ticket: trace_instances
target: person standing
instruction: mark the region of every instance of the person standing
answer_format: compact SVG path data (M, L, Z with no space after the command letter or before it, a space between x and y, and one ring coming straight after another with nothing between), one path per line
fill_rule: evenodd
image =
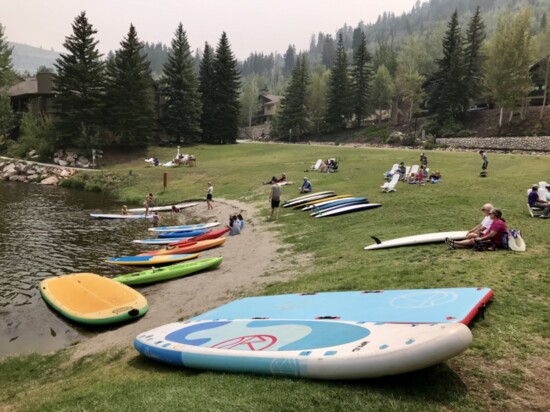
M155 211L153 215L152 222L154 227L157 227L159 222L160 218L158 214L159 213Z
M206 199L207 205L207 210L213 210L212 199L213 201L213 187L211 183L212 182L208 182L208 186Z
M270 196L269 195L269 200L271 204L271 213L270 218L271 220L275 214L275 219L278 220L279 208L280 204L281 192L282 191L281 186L277 183L273 183L271 187Z
M479 153L482 158L483 162L482 165L482 169L481 176L486 176L487 174L487 170L486 172L488 165L488 158L486 154L483 150L480 150Z
M152 193L149 193L145 198L144 202L145 212L144 214L147 216L149 212L150 207L153 205L154 201L154 197Z

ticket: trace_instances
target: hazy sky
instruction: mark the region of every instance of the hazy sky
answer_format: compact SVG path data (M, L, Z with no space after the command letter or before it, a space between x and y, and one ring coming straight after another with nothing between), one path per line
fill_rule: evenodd
M63 39L72 33L71 23L81 11L86 11L89 21L98 32L96 36L102 53L119 48L119 43L127 34L130 23L134 23L141 41L170 43L178 23L182 23L192 50L203 47L205 40L215 47L223 31L227 33L233 51L238 59L244 59L253 51L268 53L274 51L284 54L289 44L294 44L298 50L308 49L312 33L322 32L332 34L345 23L354 27L362 20L366 23L374 22L384 11L393 12L397 15L412 10L415 0L243 0L37 0L0 0L0 22L5 28L6 40L63 52Z

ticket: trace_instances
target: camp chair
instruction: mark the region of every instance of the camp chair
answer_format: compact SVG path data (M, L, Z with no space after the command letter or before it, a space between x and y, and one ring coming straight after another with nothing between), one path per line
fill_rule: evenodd
M415 177L418 173L419 169L419 165L413 165L412 167L408 168L407 169L405 176L405 181L409 182L409 179L414 173Z
M548 191L546 188L548 184L548 183L544 181L540 181L538 185L539 189L538 188L539 199L544 200L546 200L546 197L548 193Z
M400 176L398 173L395 173L390 181L385 183L381 186L382 190L382 192L387 192L396 191L395 187L399 180Z
M321 163L322 163L322 159L318 159L316 163L311 167L311 171L319 171Z
M383 174L385 179L389 181L391 178L396 172L398 168L398 164L396 163L394 164L393 164L392 168L388 171Z

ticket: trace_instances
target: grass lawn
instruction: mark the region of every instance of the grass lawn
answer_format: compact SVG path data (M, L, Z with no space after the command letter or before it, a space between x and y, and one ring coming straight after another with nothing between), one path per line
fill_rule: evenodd
M489 154L489 178L479 178L481 160L477 152L427 152L430 170L441 170L443 182L421 187L400 183L394 193L380 193L383 174L394 163L403 161L408 165L418 163L420 150L386 150L332 146L240 144L228 146L198 146L181 150L197 156L197 167L152 168L140 158L122 163L105 165L105 171L131 177L115 194L129 205L140 205L146 193L154 192L158 204L205 198L208 180L214 184L214 198L227 198L258 204L267 218L269 187L260 183L283 172L297 184L283 188L283 200L299 196L298 188L305 174L310 178L314 191L332 190L340 194L367 196L372 203L383 203L383 208L325 219L310 218L305 212L282 209L278 225L265 221L266 230L275 230L296 255L308 255L309 259L296 259L297 280L282 284L273 284L258 294L276 294L297 292L489 286L496 293L483 318L471 324L474 340L471 349L446 363L406 375L371 380L330 382L176 369L141 357L131 348L113 350L72 362L69 349L48 356L34 355L9 358L0 363L0 410L57 411L90 411L193 410L218 411L371 410L375 411L488 410L549 410L550 377L548 252L550 220L530 218L526 205L526 189L539 180L549 180L550 157ZM525 253L499 251L480 253L469 250L448 251L444 244L364 252L363 247L372 243L370 235L385 239L431 232L469 229L481 221L480 207L487 201L502 209L509 228L521 229L528 247ZM305 172L318 158L339 157L339 173ZM150 148L146 156L156 156L164 162L174 157L175 148ZM167 173L168 185L163 190L163 173Z

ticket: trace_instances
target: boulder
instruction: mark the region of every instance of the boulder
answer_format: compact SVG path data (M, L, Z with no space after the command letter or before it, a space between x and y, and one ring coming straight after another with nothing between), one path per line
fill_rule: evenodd
M27 176L25 175L11 175L8 180L10 181L14 181L25 182L27 178Z
M72 172L70 170L66 169L62 169L58 174L58 176L64 177L68 177L72 175Z
M68 162L64 160L60 159L59 158L58 164L63 167L67 166L68 164Z
M60 179L56 176L50 176L48 177L47 177L40 182L43 185L58 185Z

